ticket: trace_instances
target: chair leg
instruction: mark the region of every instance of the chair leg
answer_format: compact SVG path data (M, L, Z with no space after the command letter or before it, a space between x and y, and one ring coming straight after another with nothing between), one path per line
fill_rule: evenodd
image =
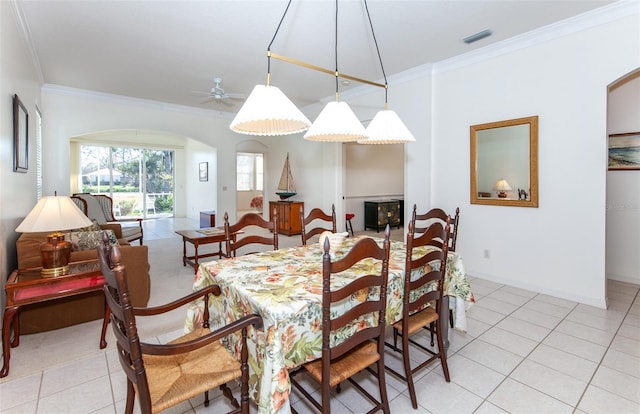
M395 327L393 330L393 347L395 351L398 351L397 344L398 335L398 331Z
M349 233L350 232L353 237L354 235L354 233L351 221L352 220L348 219L346 221L346 225L347 233Z
M430 344L433 348L434 344L434 338L435 322L431 322L430 325L430 329L429 327L430 333Z
M411 402L414 409L418 408L416 395L415 388L413 380L413 375L410 363L409 350L409 346L408 335L402 334L402 342L403 350L402 350L406 381L408 386Z
M204 406L207 407L208 407L210 402L209 399L209 392L207 389L204 394Z
M454 328L454 319L453 310L450 309L449 312L449 323L451 328Z
M219 386L220 389L225 397L230 401L234 408L240 408L240 405L233 395L233 394L227 385L226 383Z
M132 414L133 412L134 405L135 401L135 389L132 382L128 380L127 381L127 393L126 402L125 413L128 414Z
M447 360L446 354L446 350L444 348L444 343L442 335L441 326L441 321L439 318L436 322L436 330L438 345L438 350L443 371L446 381L450 383L450 377Z
M380 400L384 414L389 414L390 412L389 404L386 387L384 359L380 358L378 361L377 373L379 386Z

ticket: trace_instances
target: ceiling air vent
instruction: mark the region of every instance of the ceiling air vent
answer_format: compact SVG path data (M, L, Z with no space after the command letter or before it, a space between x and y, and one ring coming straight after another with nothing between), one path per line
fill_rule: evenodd
M482 31L464 38L463 40L466 44L470 44L490 36L492 35L492 31L488 29Z

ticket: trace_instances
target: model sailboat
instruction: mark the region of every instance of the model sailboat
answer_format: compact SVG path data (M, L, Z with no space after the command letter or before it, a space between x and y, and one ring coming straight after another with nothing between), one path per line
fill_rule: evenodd
M288 152L276 193L282 201L292 196L297 194L295 184L291 172L289 161L289 156Z

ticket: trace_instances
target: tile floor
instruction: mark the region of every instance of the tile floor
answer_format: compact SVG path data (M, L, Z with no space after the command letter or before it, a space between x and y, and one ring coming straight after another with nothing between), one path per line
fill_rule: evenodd
M476 278L470 277L477 303L468 312L468 333L450 331L449 367L452 382L445 382L440 366L436 364L423 370L416 379L419 409L412 410L405 384L387 374L387 387L393 413L640 413L640 302L637 285L608 281L610 308L605 310ZM109 329L107 350L98 350L100 320L63 329L21 337L20 346L12 350L10 375L0 381L0 413L120 413L124 411L126 384L114 350L114 337ZM145 222L145 243L150 249L152 288L150 305L160 304L191 291L193 268L181 266L182 243L173 230L197 227L197 222L181 219L161 219ZM141 336L148 341L164 342L179 334L184 320L184 311L176 311L158 321L140 323ZM332 401L332 413L359 413L364 411L360 394L348 385ZM229 410L228 402L214 393L216 398L206 409L200 397L184 403L168 412L175 413L220 413ZM312 412L294 390L291 400L298 413ZM299 238L283 236L280 241L282 247L299 243ZM389 352L386 357L389 364L397 363L397 356ZM394 232L393 238L402 237L402 230ZM361 381L368 382L366 374Z

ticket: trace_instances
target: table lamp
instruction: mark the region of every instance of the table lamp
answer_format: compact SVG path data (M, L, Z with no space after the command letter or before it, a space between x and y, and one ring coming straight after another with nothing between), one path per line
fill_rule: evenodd
M495 189L498 193L497 194L498 198L506 198L507 196L506 190L507 191L511 191L512 189L507 181L503 178L501 178L496 182Z
M41 198L36 205L16 229L17 232L27 233L52 231L53 233L47 236L47 242L41 243L42 271L42 277L55 277L69 273L69 261L71 249L71 243L65 240L64 236L60 231L90 226L92 222L75 204L69 197L53 195Z

